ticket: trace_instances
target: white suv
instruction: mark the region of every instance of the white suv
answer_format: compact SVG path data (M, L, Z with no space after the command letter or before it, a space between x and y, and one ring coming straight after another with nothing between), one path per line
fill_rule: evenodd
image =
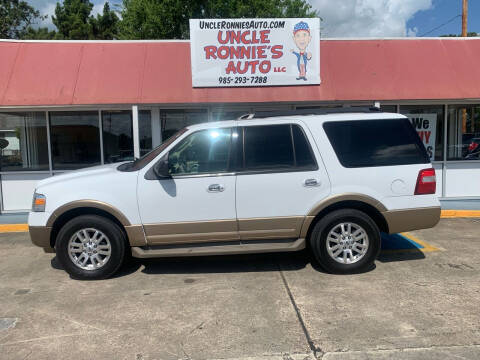
M105 278L116 272L128 254L140 258L295 251L308 247L325 270L336 273L346 273L364 270L372 265L380 249L380 232L394 233L436 226L440 216L440 205L435 193L436 183L435 174L423 145L408 119L403 115L366 109L347 110L343 112L310 110L250 114L235 121L226 121L190 126L180 131L148 154L132 162L93 167L40 181L34 195L32 212L28 215L32 242L48 251L56 251L57 257L67 272L76 278L91 279Z

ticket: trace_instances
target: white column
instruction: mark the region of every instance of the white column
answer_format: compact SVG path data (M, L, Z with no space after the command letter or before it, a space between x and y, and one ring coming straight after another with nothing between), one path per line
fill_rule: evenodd
M132 109L132 123L133 141L134 157L139 159L140 155L139 132L139 125L138 106L133 104Z
M162 141L161 134L161 126L160 113L160 109L158 108L154 108L151 112L151 120L152 142L152 148L154 148L160 145Z
M100 147L100 151L101 161L100 161L103 166L104 163L104 156L103 137L103 128L102 115L101 110L98 110L98 119L99 133Z

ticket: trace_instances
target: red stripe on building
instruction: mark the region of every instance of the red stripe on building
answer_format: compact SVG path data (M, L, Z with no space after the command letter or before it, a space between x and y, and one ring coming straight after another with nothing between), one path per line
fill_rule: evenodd
M358 40L321 40L321 85L307 86L288 86L268 88L191 88L190 42L18 42L0 41L0 106L31 106L103 104L130 104L231 103L376 100L452 100L480 98L480 39L438 39Z

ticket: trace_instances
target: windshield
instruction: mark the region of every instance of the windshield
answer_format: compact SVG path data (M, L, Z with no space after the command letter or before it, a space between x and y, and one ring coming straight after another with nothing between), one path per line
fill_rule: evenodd
M137 171L141 169L149 163L163 151L167 147L176 140L180 136L188 130L184 127L165 141L159 146L155 148L141 157L131 162L125 163L118 166L117 170L122 171Z

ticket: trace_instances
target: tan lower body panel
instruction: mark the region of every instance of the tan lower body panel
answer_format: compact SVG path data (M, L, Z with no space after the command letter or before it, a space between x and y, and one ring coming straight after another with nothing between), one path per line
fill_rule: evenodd
M295 239L300 237L305 216L295 216L293 217L253 218L249 219L229 220L216 220L208 221L148 224L144 226L147 241L149 245L156 245L178 243L187 243L240 240L271 239Z
M152 224L144 225L145 232L148 244L152 245L161 244L200 242L220 241L239 240L236 220L215 220L211 221L187 222Z
M130 225L124 227L128 237L129 242L131 246L143 246L147 244L145 237L145 236L142 225Z
M307 234L311 224L315 218L315 216L305 216L305 218L301 229L300 236L302 238L306 238L307 236Z
M386 211L382 213L388 225L389 233L396 233L429 228L433 227L440 221L441 207L428 207L426 208L421 208L397 210Z
M267 241L259 243L246 243L204 246L197 246L193 245L186 247L175 247L155 249L156 248L148 248L132 247L132 256L138 258L174 257L177 256L197 256L220 255L232 255L237 254L260 253L283 252L298 251L305 248L305 239L298 239L290 242L273 242Z
M29 233L32 243L37 246L41 247L47 252L51 252L54 250L51 248L50 241L50 236L52 229L51 227L43 226L29 226Z
M299 237L305 216L298 216L296 217L283 217L263 218L241 219L238 220L238 225L240 237L241 240L262 239L280 239L289 238L291 239Z

